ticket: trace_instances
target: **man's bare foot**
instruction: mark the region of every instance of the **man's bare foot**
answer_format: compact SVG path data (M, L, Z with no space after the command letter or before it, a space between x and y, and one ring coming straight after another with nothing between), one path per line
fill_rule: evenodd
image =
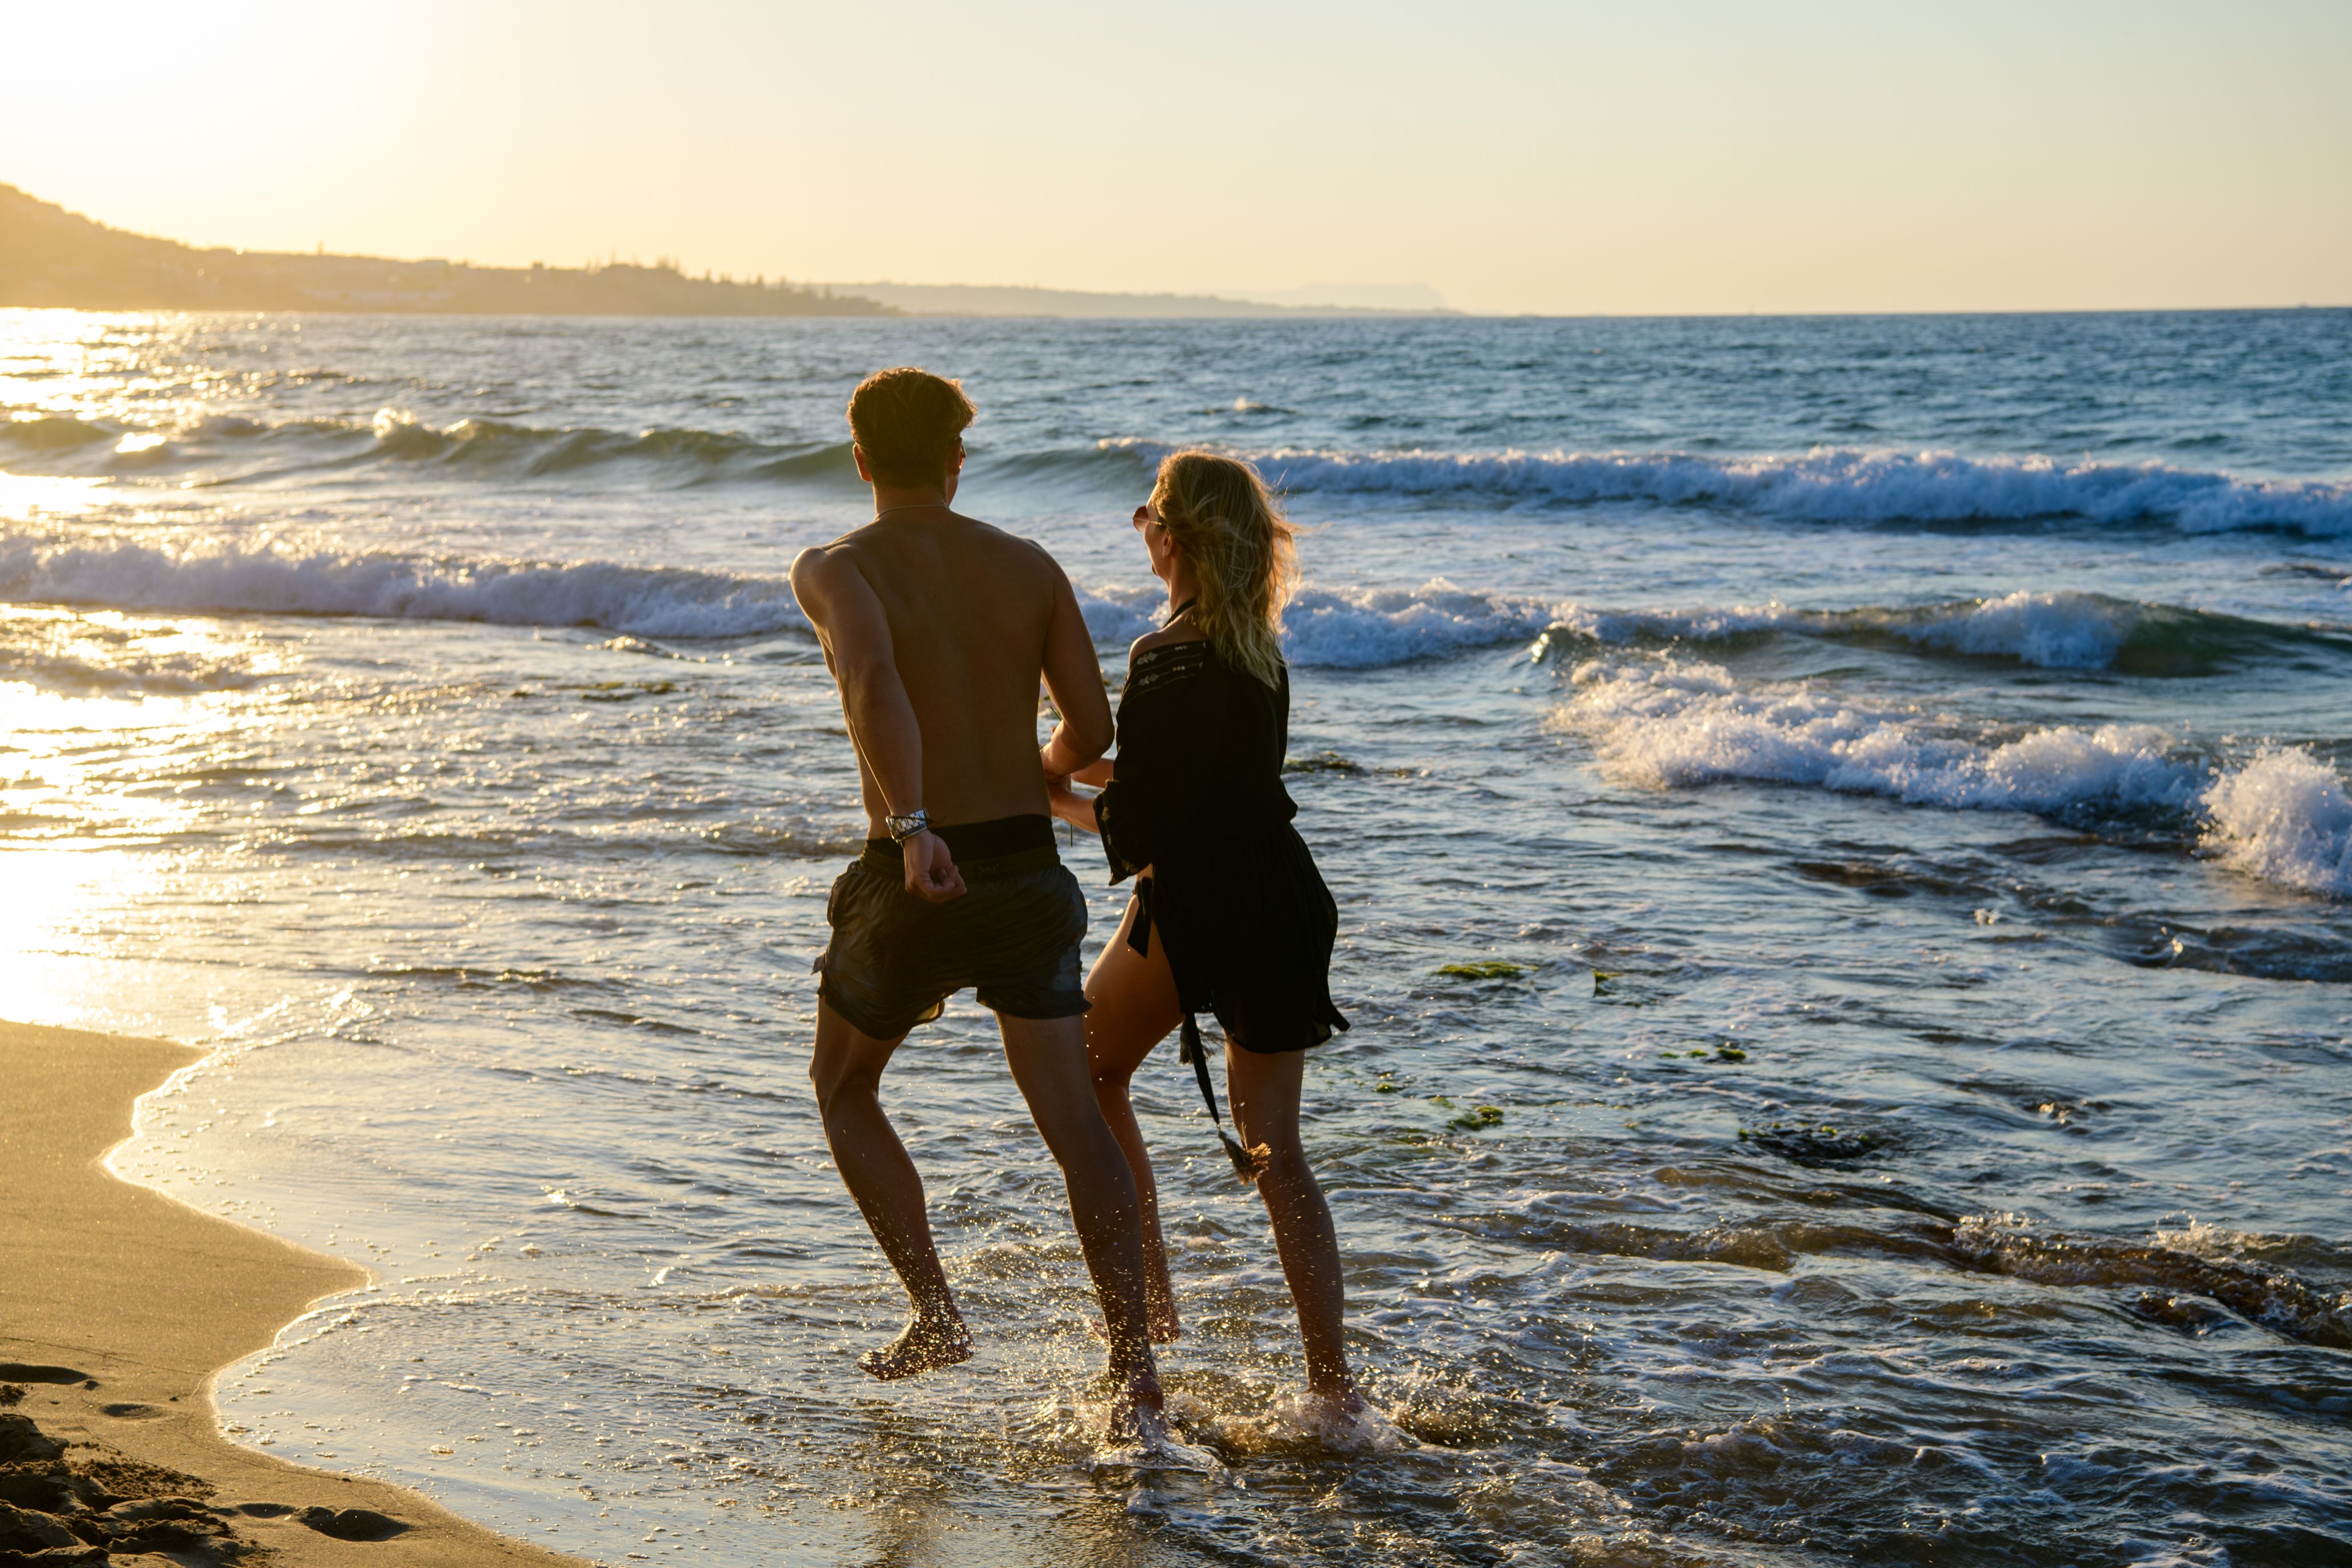
M878 1380L890 1381L965 1362L972 1355L971 1336L960 1320L930 1321L918 1318L887 1346L862 1354L856 1359L859 1368Z
M1366 1414L1367 1403L1351 1383L1334 1389L1320 1389L1310 1387L1307 1392L1307 1398L1317 1415L1323 1420L1341 1425L1352 1425Z
M1112 1442L1150 1447L1165 1447L1169 1437L1162 1390L1155 1373L1147 1372L1134 1375L1112 1403L1108 1422L1108 1436Z

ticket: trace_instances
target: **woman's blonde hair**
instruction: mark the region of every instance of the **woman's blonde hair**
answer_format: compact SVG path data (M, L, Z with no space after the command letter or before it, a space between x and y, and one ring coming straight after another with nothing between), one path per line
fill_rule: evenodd
M1150 499L1154 512L1192 568L1196 586L1192 619L1227 664L1275 687L1283 668L1277 636L1282 610L1291 595L1296 575L1295 530L1281 515L1264 480L1250 463L1232 457L1197 450L1174 453L1161 462Z

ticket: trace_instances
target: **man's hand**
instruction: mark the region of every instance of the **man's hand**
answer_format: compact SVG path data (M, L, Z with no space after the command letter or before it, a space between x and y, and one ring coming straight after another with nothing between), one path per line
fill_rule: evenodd
M963 895L968 890L947 844L936 834L927 831L914 835L902 843L906 890L928 901L943 904Z

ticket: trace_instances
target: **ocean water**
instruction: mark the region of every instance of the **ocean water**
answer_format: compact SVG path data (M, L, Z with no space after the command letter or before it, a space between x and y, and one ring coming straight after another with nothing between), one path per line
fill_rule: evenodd
M578 321L0 313L0 926L9 1016L174 1036L212 1053L149 1101L117 1167L195 1205L341 1254L375 1273L220 1384L228 1430L282 1457L404 1480L490 1524L611 1563L2315 1564L2352 1550L2352 311L2129 316L1429 322ZM886 1388L851 1361L898 1327L901 1299L829 1165L804 1081L824 891L862 831L837 703L784 579L793 552L863 518L840 410L859 374L900 361L961 375L981 406L961 504L1049 544L1079 586L1110 677L1158 603L1127 519L1160 452L1195 441L1256 456L1309 531L1286 638L1296 679L1293 794L1343 914L1333 989L1356 1026L1311 1065L1308 1130L1349 1258L1353 1351L1380 1419L1338 1435L1300 1418L1293 1323L1255 1195L1234 1185L1171 1050L1141 1076L1189 1336L1164 1362L1194 1453L1171 1467L1099 1448L1087 1292L1057 1184L969 997L904 1047L887 1088L982 1348L970 1366ZM1098 942L1120 904L1081 840Z

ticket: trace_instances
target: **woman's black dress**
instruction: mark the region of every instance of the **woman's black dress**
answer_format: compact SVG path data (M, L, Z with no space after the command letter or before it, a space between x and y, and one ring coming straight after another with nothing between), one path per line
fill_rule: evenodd
M1337 928L1336 904L1291 821L1297 810L1280 781L1287 738L1289 689L1286 668L1275 688L1227 665L1206 640L1164 645L1136 656L1120 701L1113 781L1097 796L1094 811L1116 883L1150 868L1136 891L1142 903L1129 942L1144 952L1155 934L1163 944L1186 1016L1188 1046L1196 1038L1192 1016L1213 1011L1234 1045L1260 1054L1305 1049L1349 1026L1329 996L1328 974Z

